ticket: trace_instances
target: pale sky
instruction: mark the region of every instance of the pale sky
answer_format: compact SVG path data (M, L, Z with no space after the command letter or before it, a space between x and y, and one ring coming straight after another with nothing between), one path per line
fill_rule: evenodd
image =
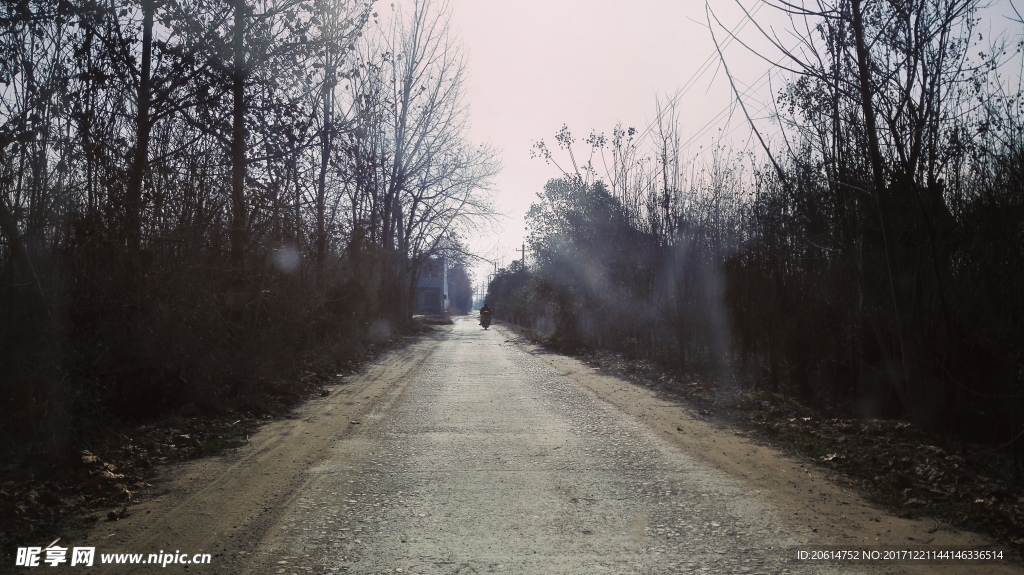
M495 180L496 204L504 216L493 234L475 238L471 248L480 255L507 265L515 257L525 234L524 214L549 179L561 175L555 167L529 157L532 144L541 138L553 145L553 135L565 123L580 141L593 130L609 134L617 122L642 129L655 119L655 98L670 96L686 84L715 51L705 26L704 2L657 0L610 1L580 0L519 0L513 1L451 0L452 30L460 40L469 62L466 101L470 109L471 140L490 143L499 149L504 169ZM706 125L708 120L730 104L729 93L721 73L711 81L718 66L712 66L679 100L684 138ZM722 2L721 11L730 24L740 21L732 2Z
M711 57L712 65L677 99L683 140L706 128L706 135L695 140L687 155L696 155L701 145L709 145L722 127L734 147L746 147L750 132L738 111L729 120L732 97L707 28L704 1L694 0L450 0L452 31L462 45L468 61L468 80L465 100L470 110L471 140L498 147L504 168L494 182L497 208L506 215L492 233L473 238L470 247L475 253L506 265L519 256L517 250L525 235L524 215L548 179L561 175L556 168L530 156L531 145L542 138L553 147L555 132L565 123L579 141L595 130L609 135L616 122L642 130L655 119L655 96L673 97ZM758 107L767 102L767 65L751 56L737 43L725 48L730 69L741 81L758 85L765 98L755 98ZM733 0L712 0L712 6L725 26L734 27L746 19ZM762 24L776 23L779 30L786 28L777 12L755 0L742 0ZM744 41L756 41L760 34L749 24L737 32ZM996 0L996 11L1012 15L1008 0ZM485 279L489 266L475 267L478 281ZM771 78L776 92L785 77L782 73Z

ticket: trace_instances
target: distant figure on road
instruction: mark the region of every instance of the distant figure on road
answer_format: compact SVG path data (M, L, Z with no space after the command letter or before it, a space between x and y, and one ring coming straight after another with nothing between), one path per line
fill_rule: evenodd
M480 310L480 325L486 329L489 327L491 320L491 309L485 304Z

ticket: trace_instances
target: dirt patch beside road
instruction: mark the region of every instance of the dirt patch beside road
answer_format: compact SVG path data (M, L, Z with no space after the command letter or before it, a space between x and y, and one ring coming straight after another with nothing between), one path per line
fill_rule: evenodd
M246 572L248 561L266 531L279 520L279 516L307 480L307 471L323 458L326 451L340 440L360 435L362 417L374 409L382 409L402 393L404 379L439 342L448 328L441 329L372 363L363 373L342 378L324 398L309 401L285 419L268 424L249 438L249 444L229 454L169 466L120 521L102 522L88 532L62 537L59 546L95 546L98 553L212 553L211 566L196 566L195 573L237 573ZM139 567L100 566L98 572L106 574L147 572ZM167 572L150 566L152 572Z
M856 548L873 545L917 545L982 547L987 545L1013 552L987 537L957 529L930 519L907 519L893 516L868 501L841 477L808 461L802 461L740 431L701 415L678 400L619 378L603 374L600 369L529 343L504 326L499 329L599 398L641 421L664 439L690 454L746 482L752 490L769 494L774 502L797 522L802 523L816 536L820 544ZM904 567L907 573L989 574L1022 573L1024 569L1018 565L923 565Z

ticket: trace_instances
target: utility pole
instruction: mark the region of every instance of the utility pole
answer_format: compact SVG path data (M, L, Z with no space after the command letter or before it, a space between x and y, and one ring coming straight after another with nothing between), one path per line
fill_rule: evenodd
M521 249L517 249L514 251L520 251L521 253L521 259L522 269L525 270L525 251L526 253L525 246L525 242L523 242L522 247Z

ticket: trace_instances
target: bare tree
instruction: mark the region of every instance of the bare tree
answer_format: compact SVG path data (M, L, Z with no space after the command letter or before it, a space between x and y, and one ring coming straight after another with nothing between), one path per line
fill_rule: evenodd
M408 13L396 9L377 34L365 40L363 63L359 73L367 75L355 82L351 123L358 128L351 153L357 164L357 183L367 192L358 192L359 196L369 201L371 234L393 258L389 271L396 286L409 286L411 273L407 266L420 252L427 251L462 221L475 217L487 217L489 209L480 194L497 167L492 150L465 142L466 109L462 101L465 64L448 31L448 5L436 6L428 0L417 0ZM398 302L401 316L408 315L408 291L403 287ZM376 134L366 129L368 118L373 118L371 128L380 131Z
M955 388L949 376L957 351L955 317L948 292L956 243L949 194L944 179L960 170L949 162L963 157L963 135L972 114L974 93L984 74L999 66L998 48L980 59L971 56L980 2L973 0L930 0L908 3L866 2L862 0L771 3L792 25L784 42L776 30L757 24L757 29L778 54L753 53L793 76L779 98L789 109L779 111L776 135L785 145L782 160L757 131L783 185L802 195L819 188L807 175L820 168L833 198L828 201L840 233L830 242L841 255L862 297L850 300L861 306L861 358L869 368L860 372L865 386L872 388L871 380L883 380L917 422L931 427L946 419ZM831 257L828 244L818 249L823 257Z

